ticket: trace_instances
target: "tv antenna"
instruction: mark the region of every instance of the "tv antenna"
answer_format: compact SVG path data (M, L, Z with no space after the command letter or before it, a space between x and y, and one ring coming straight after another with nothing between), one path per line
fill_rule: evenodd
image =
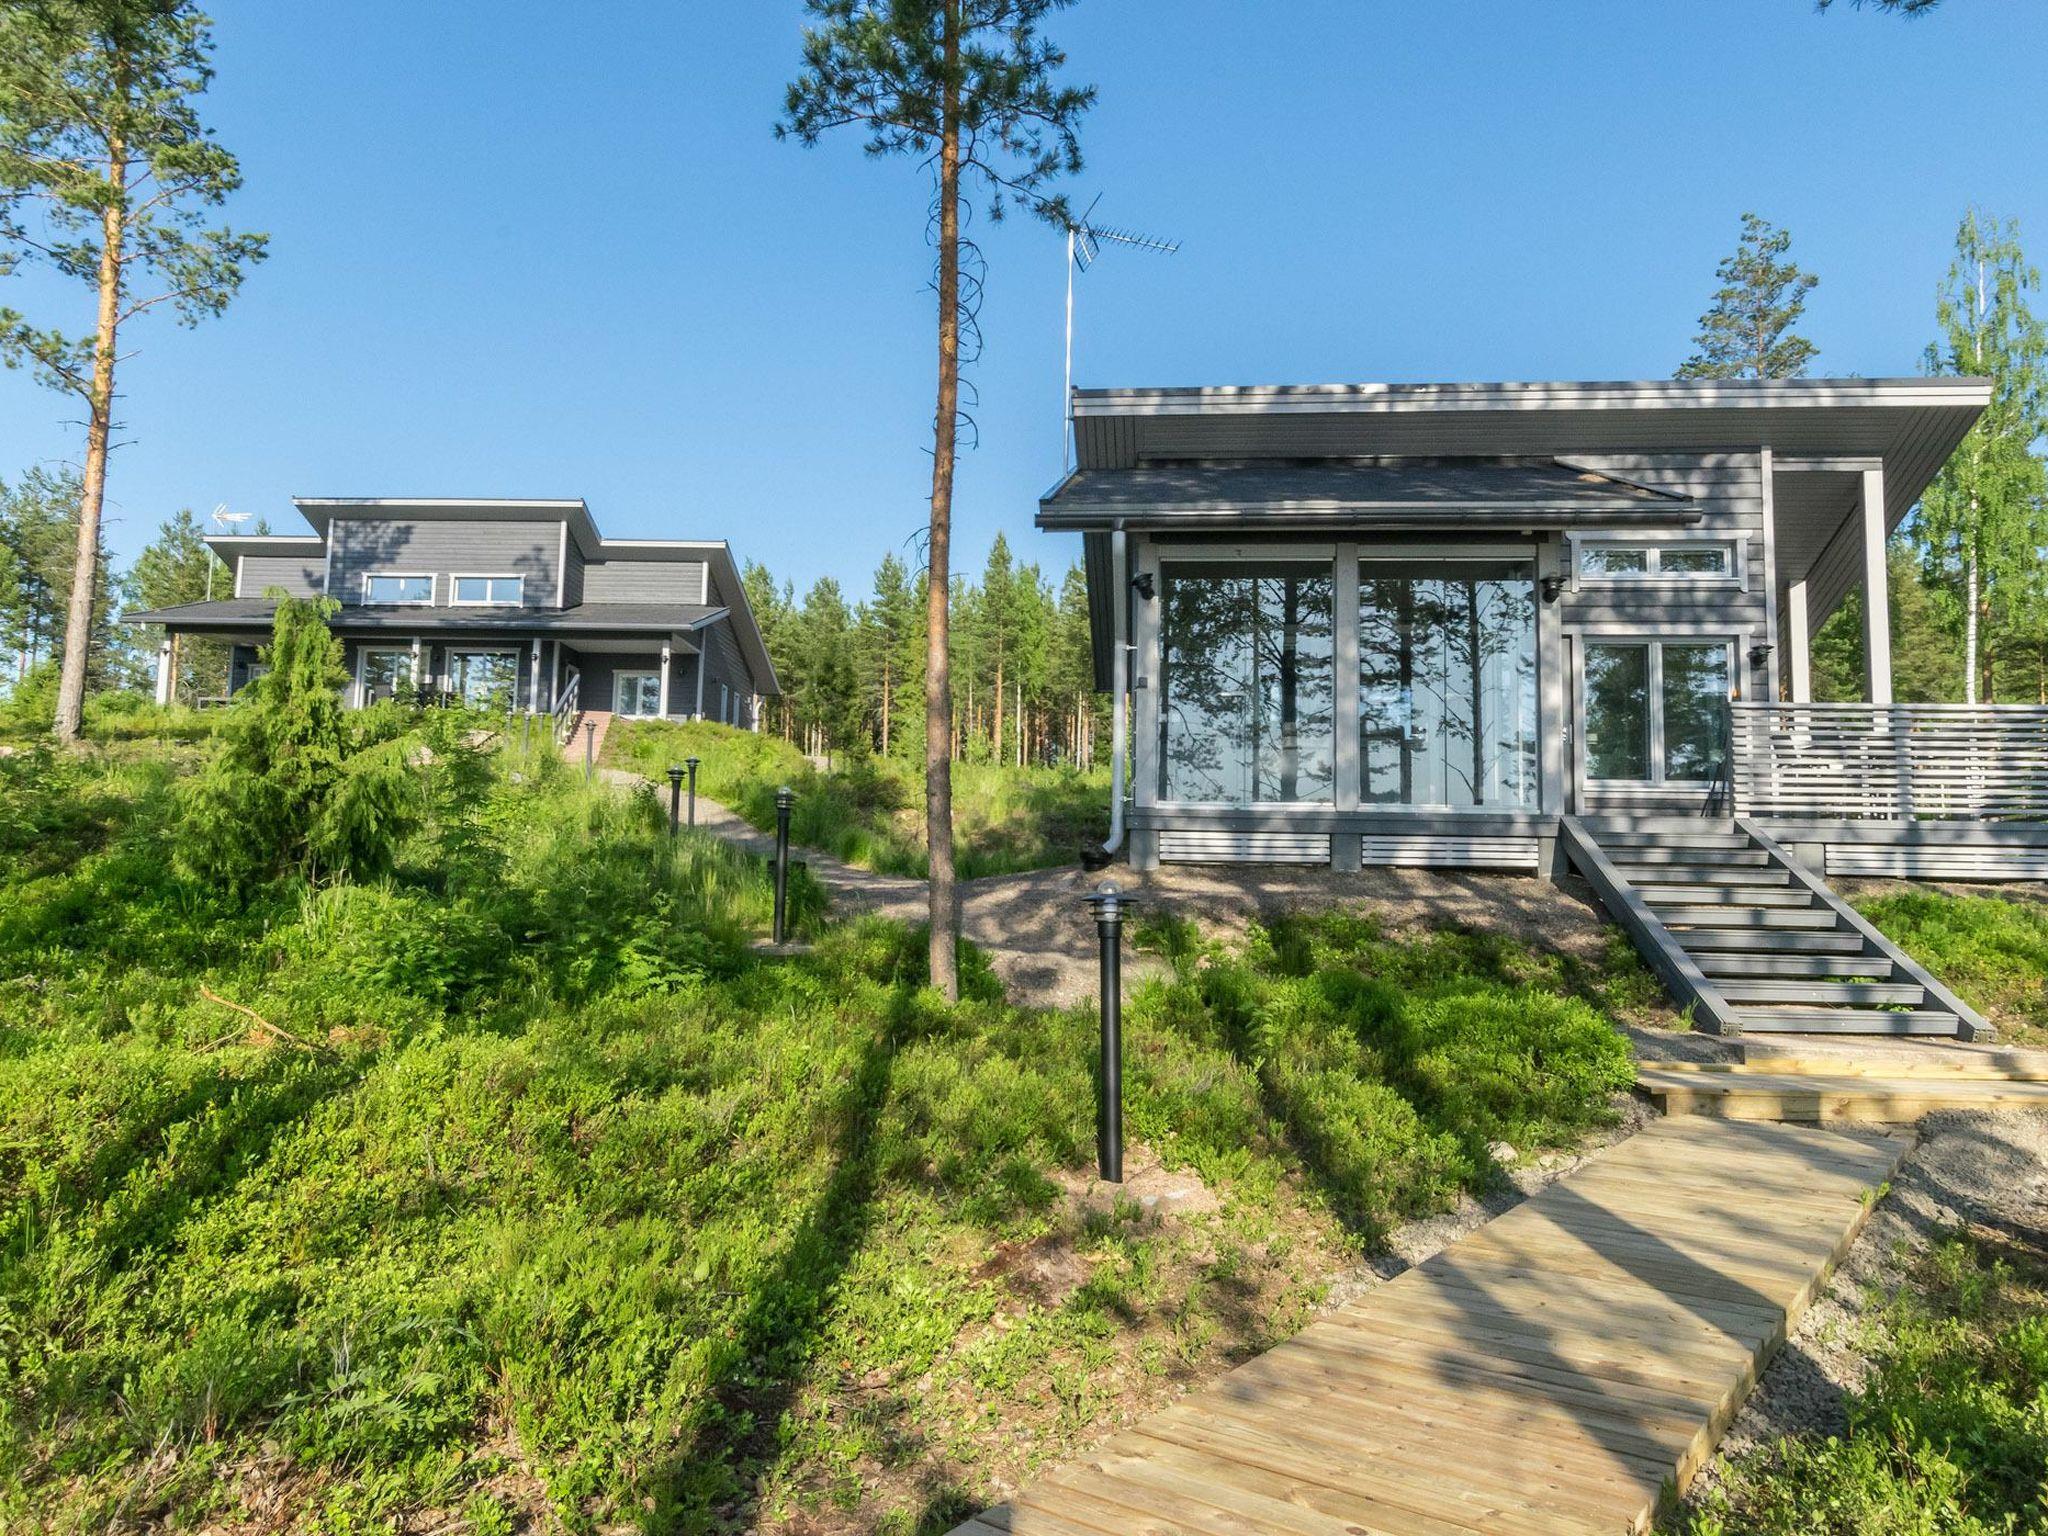
M1180 248L1180 241L1154 238L1129 229L1098 225L1093 220L1094 209L1101 199L1099 193L1079 219L1066 223L1065 361L1063 403L1063 466L1067 471L1073 469L1074 451L1072 393L1075 273L1087 270L1099 257L1105 244L1123 246L1163 255L1175 254Z

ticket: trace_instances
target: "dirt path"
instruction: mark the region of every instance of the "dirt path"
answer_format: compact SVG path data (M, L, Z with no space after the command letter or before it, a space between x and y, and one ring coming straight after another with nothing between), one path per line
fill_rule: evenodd
M1097 986L1096 935L1082 898L1106 878L1143 903L1165 905L1211 934L1236 934L1259 913L1351 903L1370 908L1389 929L1455 926L1502 933L1529 944L1596 961L1611 942L1605 917L1585 895L1534 877L1490 873L1381 868L1337 875L1324 866L1168 866L1143 874L1120 864L1098 875L1067 866L966 881L961 884L961 934L987 954L1015 1004L1054 1008L1088 1001ZM797 854L831 895L836 911L919 923L927 914L924 882L852 867L819 850L804 848ZM773 840L718 802L698 796L699 827L762 856L773 853ZM1127 981L1164 969L1161 961L1126 954ZM632 786L646 781L620 770L601 770L611 781Z

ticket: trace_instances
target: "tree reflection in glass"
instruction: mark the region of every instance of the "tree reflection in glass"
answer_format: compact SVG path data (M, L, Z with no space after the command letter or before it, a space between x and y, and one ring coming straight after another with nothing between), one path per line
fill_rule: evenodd
M1464 562L1395 565L1370 561L1360 568L1360 679L1361 787L1364 803L1514 808L1534 806L1538 792L1535 604L1530 569L1516 563Z
M1162 590L1161 796L1168 801L1234 804L1329 800L1333 785L1333 579L1327 565L1166 568Z

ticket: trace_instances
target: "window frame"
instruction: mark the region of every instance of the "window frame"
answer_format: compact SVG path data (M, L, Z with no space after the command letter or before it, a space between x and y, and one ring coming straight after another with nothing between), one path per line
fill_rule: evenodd
M408 686L415 691L419 690L422 671L429 662L416 640L398 644L378 643L362 643L357 646L354 676L357 708L365 708L371 703L367 681L367 659L372 654L403 655L407 660Z
M1650 789L1683 793L1702 791L1712 779L1670 779L1665 728L1663 649L1667 646L1700 648L1721 645L1727 661L1728 697L1732 702L1743 697L1740 664L1746 636L1731 630L1694 632L1576 631L1570 636L1576 649L1573 668L1575 729L1573 743L1578 783L1597 792L1612 789ZM1646 684L1648 717L1647 724L1648 778L1598 777L1591 772L1589 745L1591 725L1587 710L1587 651L1596 646L1641 647L1647 650Z
M509 657L512 663L513 675L510 692L510 703L516 708L519 696L519 673L521 661L521 647L513 646L450 642L443 645L443 666L442 679L445 692L451 695L460 694L456 684L456 658L487 655Z
M429 607L438 606L439 587L437 573L414 571L365 571L361 577L361 605L366 606ZM427 580L429 593L425 599L396 599L380 602L371 596L371 584L379 579L400 580Z
M620 719L644 719L657 720L662 718L659 702L660 668L656 666L614 668L611 677L611 712ZM657 701L653 711L643 714L638 712L626 713L620 709L621 682L628 678L652 680L657 690Z
M1661 533L1623 532L1611 533L1573 529L1567 533L1571 589L1575 592L1582 588L1716 588L1747 590L1747 539L1740 532L1714 533L1691 530L1675 530ZM1663 571L1661 561L1666 550L1715 549L1727 553L1727 568L1720 572ZM1643 553L1647 569L1639 572L1602 572L1585 570L1585 554L1597 548Z
M449 607L524 607L524 573L506 573L461 572L450 574ZM465 581L482 581L488 583L507 581L517 583L516 595L509 599L490 597L479 599L466 599L460 596L461 583Z

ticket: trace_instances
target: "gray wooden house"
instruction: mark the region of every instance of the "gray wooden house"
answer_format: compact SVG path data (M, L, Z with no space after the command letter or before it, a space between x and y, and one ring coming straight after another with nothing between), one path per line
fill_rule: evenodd
M1920 379L1315 386L1080 390L1071 397L1076 466L1039 504L1038 526L1083 535L1099 686L1129 700L1133 780L1116 809L1131 861L1329 862L1585 872L1675 988L1715 1027L1981 1031L1983 1022L1878 940L1824 886L1828 871L2038 878L2048 870L2048 711L1892 704L1885 543L1989 400L1979 379ZM1811 704L1810 636L1853 593L1861 593L1867 703Z
M362 705L406 689L486 707L556 716L566 733L581 718L701 718L754 728L763 698L779 691L776 677L725 542L604 538L581 500L432 500L381 498L298 498L294 503L312 533L210 536L207 542L232 575L232 591L209 601L124 615L129 622L164 626L167 641L159 660L158 698L169 697L168 636L186 634L231 640L230 692L260 673L276 595L333 598L340 606L331 626L344 642L351 704Z

